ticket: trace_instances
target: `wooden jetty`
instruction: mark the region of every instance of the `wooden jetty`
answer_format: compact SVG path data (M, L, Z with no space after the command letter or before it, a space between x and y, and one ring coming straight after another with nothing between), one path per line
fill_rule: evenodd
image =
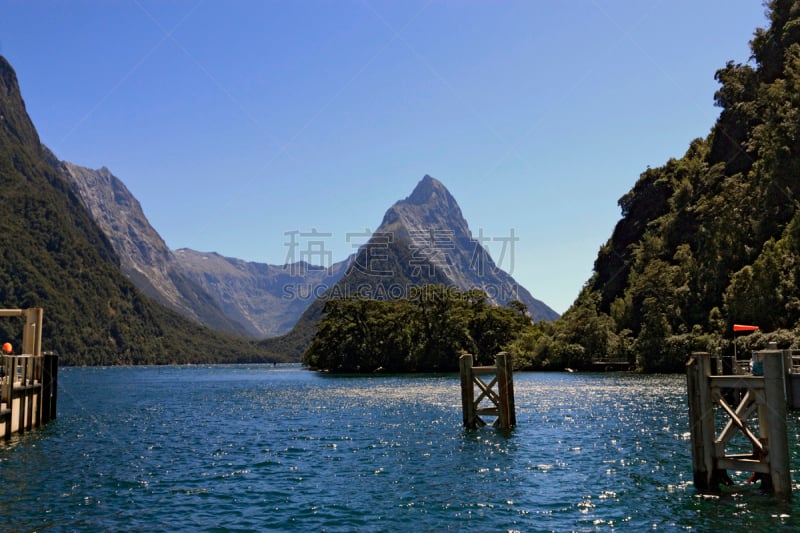
M635 365L636 364L624 359L592 359L590 369L597 372L614 372L631 371L635 369Z
M463 423L466 428L473 429L488 425L480 416L492 416L496 417L492 425L504 429L508 429L516 425L513 384L512 359L510 355L505 352L501 352L496 355L495 365L473 367L473 355L467 354L460 357L460 369L463 415ZM487 383L479 376L493 374L492 380ZM475 395L476 387L480 391L477 399ZM480 404L485 400L489 403L484 406ZM497 390L493 389L497 384Z
M50 421L56 419L58 357L50 353L43 354L41 348L43 311L40 307L28 309L0 309L0 317L21 317L23 321L21 355L0 355L0 438L8 439L12 434L25 432Z
M693 353L687 364L687 380L694 480L695 487L702 492L718 492L721 485L733 485L727 470L751 472L750 481L761 480L762 488L785 500L791 499L790 466L786 418L787 414L789 371L784 350L765 350L756 353L763 363L763 375L742 374L716 375L717 360L707 353ZM752 449L744 453L728 453L727 449L735 436L743 436L744 444ZM717 422L725 422L721 430L717 432Z

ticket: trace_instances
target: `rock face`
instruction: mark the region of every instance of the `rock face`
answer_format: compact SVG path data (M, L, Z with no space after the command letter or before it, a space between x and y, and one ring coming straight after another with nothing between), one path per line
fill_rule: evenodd
M280 266L245 261L212 253L199 252L189 249L179 249L174 252L174 257L183 272L215 300L228 317L246 326L251 334L263 337L282 335L291 329L305 310L313 301L341 278L347 265L347 261L334 264L329 268L311 266L305 263L296 263Z
M410 196L389 208L374 236L383 236L384 241L391 237L394 246L406 247L408 256L392 267L393 271L410 280L437 282L463 290L480 289L486 293L490 302L496 305L504 305L513 300L518 300L526 305L533 320L555 320L559 315L542 302L536 299L510 275L496 264L482 244L489 238L473 236L456 201L440 181L426 175L418 184ZM499 238L507 254L512 255L515 244L513 234Z
M263 337L280 335L288 332L312 301L336 282L344 273L346 262L335 264L326 270L302 263L280 266L251 262L188 249L170 250L145 216L140 204L123 183L105 167L95 170L59 161L52 155L50 163L64 174L95 220L112 244L120 260L122 272L144 293L188 318L214 329L240 335Z
M253 334L252 330L226 316L210 295L182 272L172 252L146 218L140 204L123 183L106 168L93 170L66 162L57 162L98 225L111 242L120 260L120 269L142 292L186 317L214 329L241 335Z
M93 170L66 162L59 162L53 157L52 165L60 168L114 247L126 276L146 294L190 319L217 330L259 337L272 337L288 333L317 298L352 295L386 299L406 296L410 286L436 283L467 290L477 288L486 292L491 303L503 305L512 300L520 300L527 306L533 320L553 320L559 315L537 299L495 264L478 239L473 237L456 201L439 181L429 176L422 179L409 197L390 207L378 229L356 255L326 269L302 263L278 266L252 262L186 249L171 251L146 218L139 203L120 180L105 168ZM317 307L309 316L320 317ZM511 237L505 245L514 247Z

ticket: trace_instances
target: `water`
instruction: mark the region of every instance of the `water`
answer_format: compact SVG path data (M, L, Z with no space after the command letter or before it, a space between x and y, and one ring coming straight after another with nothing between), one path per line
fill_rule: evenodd
M462 429L458 375L339 377L312 373L293 365L263 366L241 366L60 369L58 420L0 446L0 529L15 531L635 531L645 530L756 531L800 529L800 503L781 504L749 484L718 497L703 497L693 489L684 376L524 373L514 375L518 426L508 433L486 427L473 432ZM796 468L800 464L798 412L789 413L794 489L798 491Z

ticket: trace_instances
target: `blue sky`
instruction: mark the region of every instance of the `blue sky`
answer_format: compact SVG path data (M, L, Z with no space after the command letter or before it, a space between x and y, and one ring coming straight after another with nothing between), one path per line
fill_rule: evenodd
M16 70L28 110L43 142L61 159L92 168L107 167L127 185L170 248L186 247L276 265L290 258L287 232L324 232L325 249L338 261L354 251L345 234L377 229L388 206L407 196L426 173L440 180L457 199L474 235L482 231L492 256L524 286L559 313L567 310L591 274L595 257L621 215L617 203L646 168L683 155L692 139L706 136L720 111L713 106L714 72L730 60L747 63L753 30L768 23L758 0L393 1L109 0L40 1L4 0L0 17L0 51ZM501 244L513 231L516 238L513 264L508 253L500 262Z

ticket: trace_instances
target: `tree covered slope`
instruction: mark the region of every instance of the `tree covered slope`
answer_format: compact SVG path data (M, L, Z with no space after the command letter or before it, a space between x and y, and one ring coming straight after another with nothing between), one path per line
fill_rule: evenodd
M594 358L623 358L636 361L638 367L645 371L680 370L691 349L723 350L729 347L732 323L753 323L786 347L800 338L800 209L800 1L776 0L768 3L770 28L756 30L751 42L752 60L746 64L728 63L715 73L720 86L714 97L722 112L707 138L692 141L684 156L643 172L631 190L619 200L622 216L606 244L599 250L592 277L572 307L534 349L537 361L571 367ZM766 342L763 334L755 339Z
M147 298L122 275L113 247L95 223L67 182L47 160L47 154L27 114L14 71L5 59L0 56L0 197L3 209L0 215L0 308L44 307L43 349L59 352L62 364L120 364L255 361L272 360L271 354L253 341L214 332L189 321ZM0 338L19 346L22 326L13 319L2 319L0 323Z

